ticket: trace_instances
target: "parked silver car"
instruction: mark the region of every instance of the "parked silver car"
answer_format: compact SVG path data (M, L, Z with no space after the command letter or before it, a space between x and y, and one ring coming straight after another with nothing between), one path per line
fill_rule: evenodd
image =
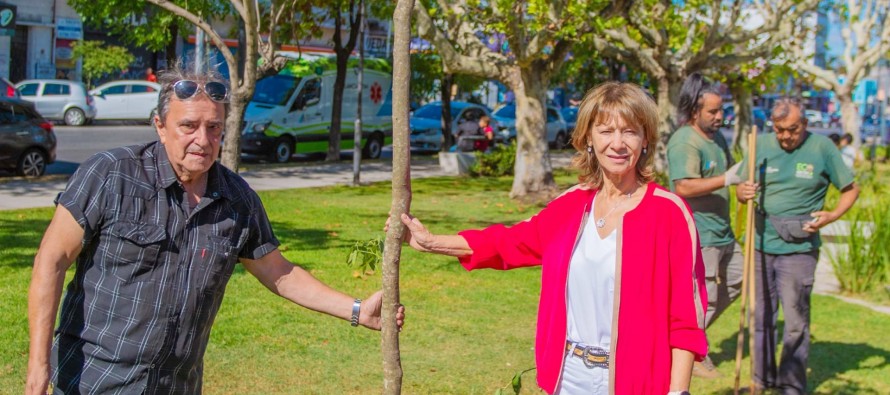
M150 121L154 114L158 103L158 99L161 86L153 82L138 80L120 80L106 83L88 92L93 98L97 112L96 119L103 120L146 120Z
M34 103L37 111L46 119L63 120L67 125L80 126L92 121L96 115L96 110L93 100L82 83L68 80L45 80L24 80L15 85L22 99Z

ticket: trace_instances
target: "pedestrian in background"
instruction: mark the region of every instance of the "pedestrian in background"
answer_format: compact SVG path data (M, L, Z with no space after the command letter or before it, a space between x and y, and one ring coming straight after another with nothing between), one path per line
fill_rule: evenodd
M839 140L838 147L841 153L844 164L852 171L856 165L860 163L863 159L862 153L856 150L852 144L853 140L853 136L846 132Z
M157 82L157 77L154 73L152 68L150 67L149 66L146 70L146 80L152 82Z

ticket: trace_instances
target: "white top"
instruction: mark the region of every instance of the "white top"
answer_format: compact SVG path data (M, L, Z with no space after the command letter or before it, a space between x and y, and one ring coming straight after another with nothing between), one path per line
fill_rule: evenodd
M842 148L841 151L842 159L845 165L851 170L853 170L855 161L857 158L857 152L853 146L848 145Z
M608 350L610 346L617 246L617 228L602 240L597 231L592 210L571 259L567 283L567 340L602 347Z

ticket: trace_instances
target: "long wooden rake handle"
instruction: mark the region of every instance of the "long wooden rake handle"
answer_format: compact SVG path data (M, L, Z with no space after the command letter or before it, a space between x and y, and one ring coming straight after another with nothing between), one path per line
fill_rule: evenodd
M743 276L741 294L741 304L735 363L734 395L739 395L742 356L743 352L745 327L747 320L752 315L747 313L755 311L754 256L754 201L748 201L746 207L745 249L744 253ZM756 164L756 142L757 128L755 125L748 137L748 155L747 168L749 181L754 181ZM753 375L754 349L754 329L753 322L748 325L749 329L749 351L752 379L749 386L752 394L754 389ZM749 296L750 298L750 307L746 310Z

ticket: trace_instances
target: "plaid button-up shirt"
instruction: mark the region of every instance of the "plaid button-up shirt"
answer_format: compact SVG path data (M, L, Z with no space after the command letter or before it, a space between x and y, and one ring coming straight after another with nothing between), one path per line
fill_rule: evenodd
M209 171L206 192L196 207L190 210L186 195L173 170L163 145L153 142L144 145L125 147L98 154L81 165L57 201L68 209L85 231L82 251L78 257L74 279L68 284L52 353L53 379L56 394L93 393L138 394L201 393L203 360L213 320L222 301L225 287L239 258L258 259L279 246L260 199L239 176L216 163Z

